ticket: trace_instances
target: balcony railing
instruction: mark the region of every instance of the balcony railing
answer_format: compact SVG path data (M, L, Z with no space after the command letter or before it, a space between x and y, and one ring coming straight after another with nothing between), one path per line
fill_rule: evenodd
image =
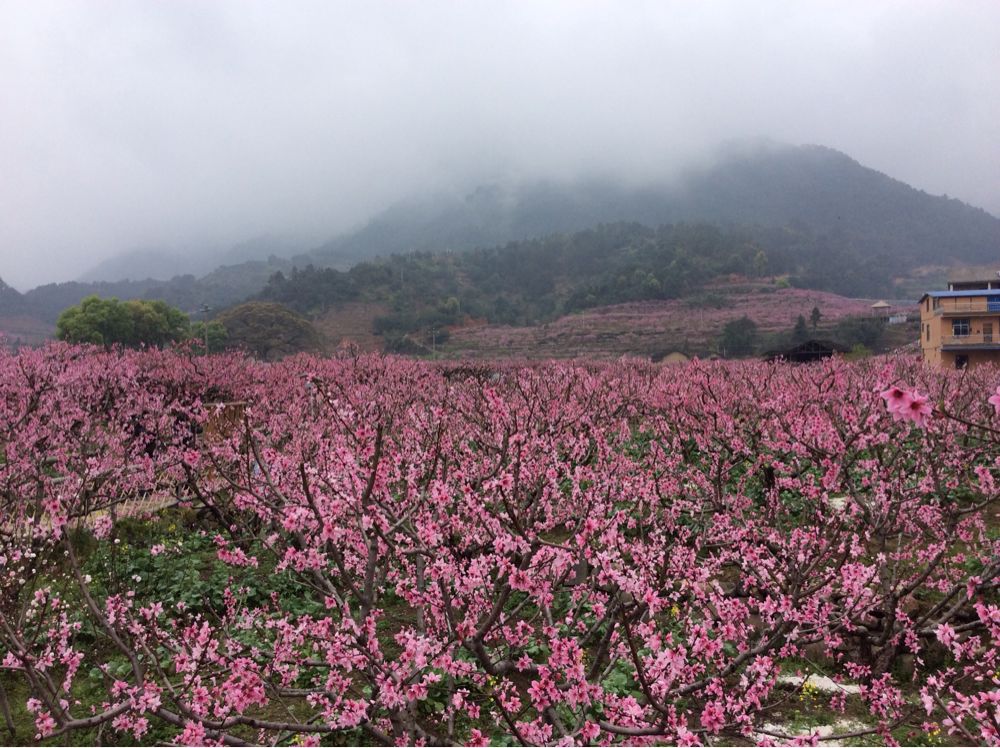
M947 335L942 337L942 346L961 346L965 345L969 346L976 345L1000 345L1000 337L996 334L979 334L959 335Z
M943 304L932 310L935 315L948 314L991 313L1000 313L1000 300L996 301L977 300L975 301L961 301L947 304Z

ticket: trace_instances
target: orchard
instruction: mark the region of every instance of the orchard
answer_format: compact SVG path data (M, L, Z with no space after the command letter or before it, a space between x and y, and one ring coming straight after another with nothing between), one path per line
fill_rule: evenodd
M54 344L0 355L0 727L3 742L222 745L460 744L721 745L821 744L825 741L919 745L1000 743L1000 421L999 370L938 371L903 357L797 366L758 362L696 362L677 370L640 362L462 365L371 356L299 357L265 365L233 354L199 358L180 351L118 351ZM809 685L820 676L835 685L828 691Z

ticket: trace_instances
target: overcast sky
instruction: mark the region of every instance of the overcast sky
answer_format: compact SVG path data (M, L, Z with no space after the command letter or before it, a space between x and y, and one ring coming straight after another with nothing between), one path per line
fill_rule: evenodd
M644 180L666 174L726 139L764 136L784 142L825 144L932 194L948 193L1000 215L1000 1L984 1L682 2L353 2L254 1L64 2L0 0L0 277L19 288L75 277L104 258L138 246L196 247L236 242L267 231L325 237L358 223L389 203L414 193L499 179L560 178L603 171Z

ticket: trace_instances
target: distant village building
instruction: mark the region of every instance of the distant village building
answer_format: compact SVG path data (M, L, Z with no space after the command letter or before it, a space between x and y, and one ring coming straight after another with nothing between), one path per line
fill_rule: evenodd
M792 363L808 363L829 358L836 354L842 354L850 351L847 347L833 341L816 339L811 339L782 350L770 351L764 355L768 361L783 360Z
M884 300L880 300L871 305L872 314L876 317L888 317L892 308L890 304Z
M948 291L929 291L920 300L921 327L920 342L924 360L932 364L957 368L963 368L989 362L1000 363L1000 268L964 268L952 273L948 281Z

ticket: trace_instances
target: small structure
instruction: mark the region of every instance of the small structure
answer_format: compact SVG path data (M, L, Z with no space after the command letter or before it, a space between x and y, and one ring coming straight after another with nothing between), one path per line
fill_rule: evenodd
M892 306L884 300L880 300L871 305L872 315L876 317L884 318L889 316Z
M920 313L921 317L920 342L924 360L930 363L960 369L988 362L1000 363L1000 269L962 268L949 277L948 290L926 292L920 300Z
M976 267L967 267L953 268L950 272L948 278L948 291L981 290L1000 290L1000 267L978 266Z
M673 351L659 358L653 360L667 366L678 366L683 365L689 362L689 357L683 353L678 351Z
M765 355L765 360L772 361L781 359L793 363L807 363L821 360L831 357L836 354L843 354L849 352L848 348L834 341L817 339L810 339L783 350L768 351Z

